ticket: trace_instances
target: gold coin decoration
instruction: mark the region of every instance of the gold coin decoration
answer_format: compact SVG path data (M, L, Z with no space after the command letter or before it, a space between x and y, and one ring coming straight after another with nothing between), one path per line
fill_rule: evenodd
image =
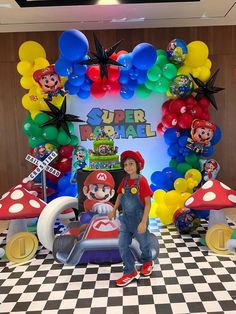
M208 229L208 230L205 238L207 246L215 253L225 255L230 253L230 252L226 246L227 241L231 238L232 232L232 228L224 224L217 224Z
M126 193L125 192L125 189L123 187L121 190L122 194Z
M133 194L137 194L138 191L136 187L132 187L131 190L132 195Z
M37 237L33 234L28 232L20 232L11 237L8 241L6 245L6 255L10 262L11 261L17 263L22 263L27 261L31 259L35 254L38 248L38 241Z

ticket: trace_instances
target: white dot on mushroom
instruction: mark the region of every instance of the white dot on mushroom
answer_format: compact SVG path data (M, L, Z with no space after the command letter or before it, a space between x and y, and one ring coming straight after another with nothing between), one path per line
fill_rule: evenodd
M24 195L24 193L20 190L14 190L11 195L11 199L16 200L21 199Z
M206 182L202 187L202 189L208 189L212 187L213 185L213 181L210 180Z
M35 200L30 200L29 202L32 207L36 208L40 208L40 203Z
M6 193L2 195L1 200L5 198L9 195L10 192L6 192Z
M194 199L193 197L190 197L185 203L186 206L191 205L189 204L193 203Z
M223 183L221 181L220 184L223 188L227 190L231 190L232 189Z
M16 204L15 204L9 207L9 212L12 213L17 213L23 210L24 206L22 204L18 203Z
M215 199L216 198L216 194L212 192L207 192L203 197L203 201L211 201Z
M231 202L236 203L236 196L231 194L227 196L229 197L228 198Z

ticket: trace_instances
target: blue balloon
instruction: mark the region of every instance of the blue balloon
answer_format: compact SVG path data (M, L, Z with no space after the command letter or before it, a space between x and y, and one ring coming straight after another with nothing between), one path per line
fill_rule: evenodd
M164 137L165 143L169 145L172 144L176 143L178 139L177 129L175 128L170 128L166 130L164 134Z
M209 146L205 147L203 151L202 156L207 157L209 157L213 155L214 151L214 146L210 145L212 146Z
M216 130L214 133L213 137L211 141L211 145L213 145L217 144L220 140L222 135L221 130L217 125Z
M128 71L132 66L132 57L130 53L126 54L123 54L118 57L117 62L118 62L124 66L119 68L121 69L119 70L124 71Z
M133 97L134 93L134 91L130 90L129 90L127 86L122 85L121 88L120 92L120 96L125 99L129 99Z
M178 163L185 162L185 157L183 155L179 154L176 156L176 160Z
M184 147L186 146L188 142L187 143L188 136L186 135L181 135L178 140L178 142L179 146Z
M127 84L129 80L129 72L127 71L123 72L120 72L119 82L122 84Z
M136 90L138 84L136 80L131 80L131 79L127 82L127 86L129 90L134 91Z
M140 69L139 74L137 78L137 83L140 84L144 84L147 80L147 70L141 70Z
M84 75L77 75L73 73L71 73L68 78L68 82L69 81L71 85L76 86L80 86L84 83L85 77Z
M152 173L151 178L151 182L156 185L160 182L162 182L166 179L165 178L164 174L160 171L156 171Z
M80 88L79 86L75 86L73 85L68 81L66 81L64 85L65 90L67 90L70 95L74 95L78 93L80 89Z
M90 97L90 91L85 90L81 88L80 89L78 93L77 92L78 97L82 99L86 99Z
M69 75L72 71L72 63L62 58L58 59L55 63L55 70L58 75L65 76L69 76Z
M61 54L66 60L73 61L77 61L82 59L86 54L89 48L89 44L87 39L85 35L81 32L78 30L74 29L70 29L63 32L59 39L59 49L61 53Z
M129 70L129 78L132 80L136 80L138 78L139 74L139 70L134 66Z
M168 155L171 157L176 157L179 153L179 147L177 143L173 144L171 144L167 151Z
M77 63L74 63L73 66L73 73L77 75L84 75L86 73L87 67L86 65L81 65Z
M90 93L92 82L89 78L85 77L84 83L81 85L81 89L83 89L85 91L89 91Z
M156 185L152 184L150 184L150 189L151 187L152 192L154 192L158 189Z
M157 57L156 50L153 45L152 45L148 43L140 43L133 49L132 54L132 62L138 69L143 70L147 70L152 67L155 63Z

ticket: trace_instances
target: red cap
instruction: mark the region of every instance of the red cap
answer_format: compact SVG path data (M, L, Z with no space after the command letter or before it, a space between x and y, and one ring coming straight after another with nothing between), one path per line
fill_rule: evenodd
M138 162L140 170L142 170L144 167L144 160L142 156L139 151L133 152L135 151L126 150L128 151L124 151L121 155L121 162L125 159L129 158L133 159L137 162Z
M112 188L114 188L115 184L114 180L112 176L108 171L102 170L96 170L94 171L88 175L84 182L84 186L88 186L91 184L100 184L109 186Z
M41 69L40 69L34 72L33 75L34 80L37 82L43 77L41 76L45 76L46 75L55 73L55 69L54 65L51 65L45 68Z
M213 130L214 133L216 129L216 126L212 123L208 121L197 119L196 119L192 121L192 128L196 128L203 127L209 128Z

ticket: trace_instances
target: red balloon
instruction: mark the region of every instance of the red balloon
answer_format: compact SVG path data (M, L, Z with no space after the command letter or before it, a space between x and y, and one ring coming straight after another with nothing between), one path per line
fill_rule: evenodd
M120 91L120 82L118 81L114 82L110 82L110 85L109 83L110 88L108 92L110 93L108 94L114 95L118 94Z
M166 126L165 128L162 123L159 123L157 126L157 132L161 135L163 135L166 130Z
M203 111L201 117L202 120L209 121L210 119L210 113L206 111Z
M120 55L124 54L128 54L129 53L125 50L120 50L120 51L116 53L117 57L117 59Z
M117 81L120 75L120 71L118 67L116 66L109 66L108 69L108 76L109 80L113 82Z
M178 116L176 114L172 113L167 113L169 114L165 114L162 118L162 123L164 127L168 128L172 128L177 126L178 122Z
M197 105L195 106L190 110L189 111L189 112L195 120L196 119L203 117L202 116L203 110L201 106Z
M91 95L95 97L96 98L101 98L105 96L106 92L106 86L105 88L102 82L94 82L91 86Z
M197 102L195 98L191 95L191 96L186 97L185 99L185 103L187 108L190 109L194 106L197 105Z
M175 99L177 100L173 100L169 105L169 111L173 113L180 114L181 114L185 113L187 109L184 100L180 99Z
M100 82L101 80L100 74L100 70L99 66L95 65L93 66L89 66L86 73L89 78L93 81L96 82Z
M63 173L69 172L71 170L72 158L63 158L57 162L57 169Z
M52 183L57 184L59 180L62 176L62 174L58 177L57 177L54 175L50 173L46 172L46 178L52 182ZM54 163L53 166L53 167L58 170L56 166L55 165Z
M169 100L165 101L162 105L162 114L165 115L168 111L169 113L169 106L172 101L173 100Z
M59 158L62 157L66 158L70 158L72 155L72 151L74 150L74 146L68 145L64 145L60 147L59 152Z
M207 110L208 110L210 104L209 100L205 97L203 97L199 99L198 104L198 105L202 107L204 111Z
M183 113L183 114L179 116L178 120L178 124L180 128L185 129L187 129L191 127L191 124L193 119L191 115L192 114L187 113Z
M118 56L117 57L117 53L114 52L109 58L113 60L117 60Z

